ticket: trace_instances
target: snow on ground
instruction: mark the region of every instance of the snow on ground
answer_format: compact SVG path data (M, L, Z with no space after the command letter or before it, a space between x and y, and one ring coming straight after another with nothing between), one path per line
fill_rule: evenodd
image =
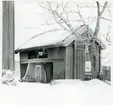
M87 81L73 80L57 80L55 85L46 84L40 83L28 83L26 82L18 83L17 86L9 86L1 84L0 85L0 105L113 105L113 103L111 103L112 99L111 86L101 81L94 79L95 80Z

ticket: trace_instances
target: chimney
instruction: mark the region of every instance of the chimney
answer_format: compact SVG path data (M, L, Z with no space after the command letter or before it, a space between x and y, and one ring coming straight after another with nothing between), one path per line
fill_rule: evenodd
M14 29L15 31L14 22L14 1L2 1L3 10L2 14L3 12L3 28L2 26L3 31L1 32L3 32L2 41L2 69L7 69L14 70L14 32L15 34Z

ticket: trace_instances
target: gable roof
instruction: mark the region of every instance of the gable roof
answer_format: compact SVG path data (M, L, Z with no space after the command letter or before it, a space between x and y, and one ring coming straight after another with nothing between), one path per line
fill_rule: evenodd
M76 30L76 35L70 34L69 32L67 33L64 31L56 31L52 30L54 31L49 31L43 34L37 35L33 37L27 41L17 49L16 50L15 52L19 52L25 50L31 49L39 47L57 47L62 46L66 47L67 46L75 40L77 39L77 36L79 36L87 31L87 29L86 26L82 25L83 26L79 26ZM106 48L105 47L105 46L99 38L97 42L101 45L102 49ZM94 33L92 31L90 28L88 31L90 34L90 35Z

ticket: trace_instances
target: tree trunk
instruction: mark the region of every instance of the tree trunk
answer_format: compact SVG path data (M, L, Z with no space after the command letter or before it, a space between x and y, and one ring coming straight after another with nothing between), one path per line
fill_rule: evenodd
M100 20L103 13L107 5L108 1L105 2L103 7L101 11L100 10L100 5L98 1L96 2L97 4L97 20L96 24L95 29L92 40L92 49L94 50L91 50L92 55L91 59L92 57L92 67L93 65L92 70L94 73L93 74L93 78L96 78L98 74L96 73L100 70L97 70L97 66L96 61L98 60L97 57L98 59L97 55L96 42L95 44L97 37L98 39L98 36L100 28Z

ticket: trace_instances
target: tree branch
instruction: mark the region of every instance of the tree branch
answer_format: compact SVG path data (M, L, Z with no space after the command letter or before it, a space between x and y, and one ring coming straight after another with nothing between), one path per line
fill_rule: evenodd
M100 29L100 19L102 18L100 18L104 11L106 7L108 2L107 1L105 2L101 12L100 11L100 6L98 1L96 2L97 4L97 13L98 15L95 29L94 34L94 35L92 36L97 37Z
M99 18L100 15L100 5L98 1L96 2L97 4L97 12Z
M102 15L108 3L108 2L107 0L104 4L103 8L100 14L100 17Z
M57 12L53 10L50 3L48 2L47 2L52 15L54 18L57 23L58 22L58 24L66 30L69 30L61 24L59 20L59 22L58 21L56 21L55 15L56 16L60 19L60 20L64 22L65 25L69 28L72 33L73 33L73 26L72 28L71 24L68 23L62 16L63 15L61 15Z

